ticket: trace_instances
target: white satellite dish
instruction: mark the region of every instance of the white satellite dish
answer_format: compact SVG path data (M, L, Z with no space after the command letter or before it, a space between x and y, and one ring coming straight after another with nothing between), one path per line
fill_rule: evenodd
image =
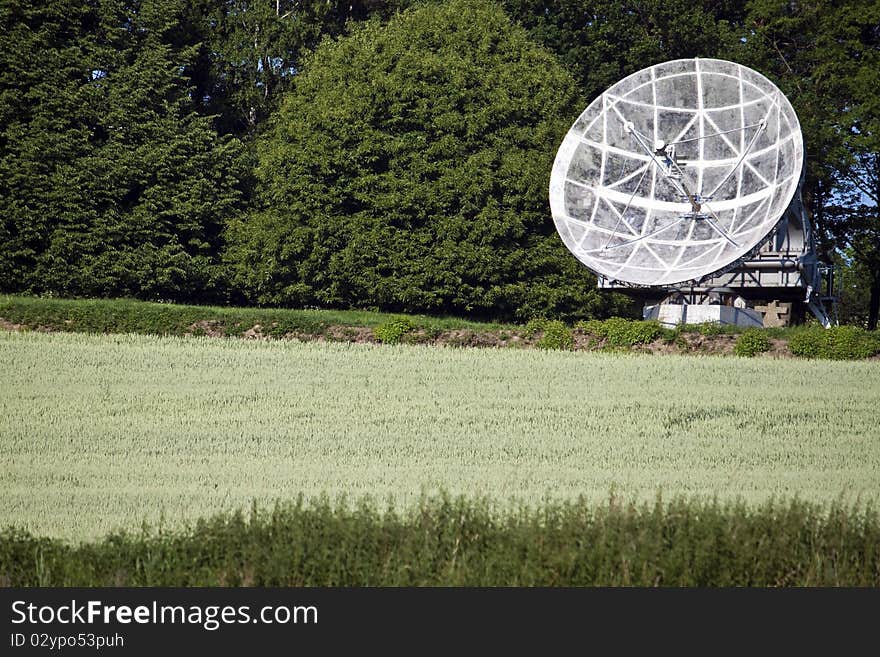
M797 116L783 93L764 76L740 64L716 59L681 59L646 68L613 85L587 107L567 133L555 159L550 182L550 203L555 226L568 249L584 264L605 279L643 286L669 286L685 282L698 282L753 253L771 234L796 194L802 175L804 145Z

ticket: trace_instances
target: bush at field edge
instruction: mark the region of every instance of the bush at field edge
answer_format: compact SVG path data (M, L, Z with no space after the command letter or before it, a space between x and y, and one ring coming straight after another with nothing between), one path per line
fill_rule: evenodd
M265 512L254 507L249 517L239 512L202 520L187 531L112 535L99 542L74 546L9 528L0 532L0 580L6 586L330 586L465 585L472 586L625 585L648 586L880 586L880 519L874 507L823 507L798 501L767 503L759 507L682 499L638 506L613 499L606 505L554 502L501 514L486 501L443 497L424 500L408 512L380 511L371 502L331 504L326 498L307 505L300 500Z

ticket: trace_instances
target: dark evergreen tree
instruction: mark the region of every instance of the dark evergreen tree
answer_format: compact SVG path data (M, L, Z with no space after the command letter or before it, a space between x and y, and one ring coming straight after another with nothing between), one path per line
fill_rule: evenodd
M54 2L36 9L25 3L5 6L4 20L16 49L6 55L11 67L4 67L4 132L0 170L4 232L0 253L4 289L86 296L123 296L196 300L215 297L214 280L219 274L213 267L224 221L241 209L244 160L239 142L217 138L208 118L198 116L184 72L194 56L194 49L174 41L182 3L175 0L118 1L99 4Z
M46 249L52 232L60 221L89 221L94 219L88 191L83 185L85 172L77 167L77 162L93 154L102 138L99 126L103 109L99 87L103 83L93 71L93 63L108 55L98 44L102 18L95 6L76 0L60 0L45 4L19 0L1 0L0 5L0 291L23 291L40 287L35 271L36 259Z

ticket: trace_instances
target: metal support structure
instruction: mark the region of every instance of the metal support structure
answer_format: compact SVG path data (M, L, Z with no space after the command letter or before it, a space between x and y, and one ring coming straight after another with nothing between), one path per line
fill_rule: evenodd
M653 302L732 305L734 299L741 298L751 307L771 315L768 326L784 317L786 323L790 322L793 315L798 315L797 307L801 306L810 311L825 328L837 325L837 300L839 296L834 268L820 261L816 253L813 231L799 195L796 195L779 224L770 234L768 240L752 255L735 263L722 272L712 274L702 279L667 287L643 287L617 282L599 275L598 288L630 292Z

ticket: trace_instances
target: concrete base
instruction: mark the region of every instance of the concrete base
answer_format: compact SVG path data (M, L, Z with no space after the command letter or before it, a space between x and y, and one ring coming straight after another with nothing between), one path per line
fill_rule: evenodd
M724 325L734 325L748 327L763 327L762 313L752 309L718 305L658 304L644 307L643 318L657 320L664 326L670 328L683 324L718 323Z

